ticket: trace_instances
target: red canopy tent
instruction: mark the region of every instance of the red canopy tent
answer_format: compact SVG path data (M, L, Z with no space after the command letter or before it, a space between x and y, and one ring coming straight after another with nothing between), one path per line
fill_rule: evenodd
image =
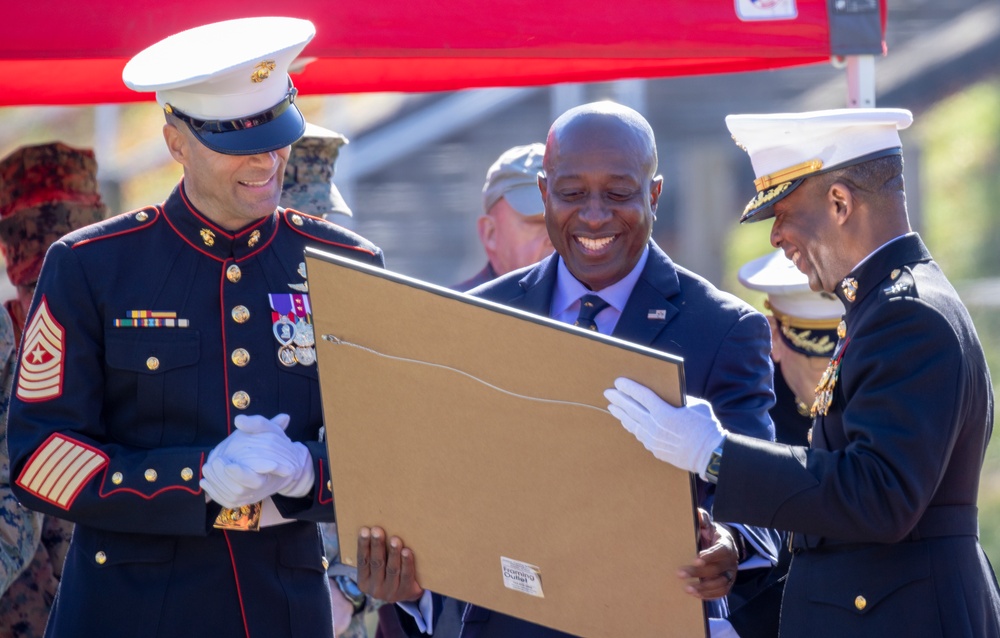
M513 86L761 70L828 61L838 51L836 30L850 32L858 22L834 7L833 0L626 0L622 2L591 0L409 0L332 1L328 0L243 0L238 3L216 0L138 3L134 0L39 0L11 3L5 8L0 49L0 106L39 104L90 104L147 100L152 96L131 92L121 82L121 70L131 56L162 37L201 24L230 18L279 14L313 20L318 34L302 55L313 59L295 79L302 95L386 91L423 92L489 86ZM778 20L742 20L737 14L738 6L764 10L780 4L794 8L795 18ZM876 45L881 50L886 0L881 0L874 16ZM875 53L869 36L867 49L851 53Z

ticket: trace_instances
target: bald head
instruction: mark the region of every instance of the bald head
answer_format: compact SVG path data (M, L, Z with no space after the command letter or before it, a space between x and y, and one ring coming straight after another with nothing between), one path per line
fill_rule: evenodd
M632 109L608 101L575 107L559 117L549 131L543 163L544 175L538 179L545 205L546 227L553 246L575 278L592 290L599 291L621 280L633 270L650 240L662 179L655 176L657 163L655 142L652 130L644 118Z
M557 118L550 128L546 142L546 151L543 163L546 172L552 170L552 163L558 161L558 151L567 141L579 137L589 137L597 135L608 138L618 138L622 143L627 144L630 150L646 166L648 178L652 179L656 171L658 162L654 133L646 119L638 112L628 107L609 101L603 101L581 105L570 109Z

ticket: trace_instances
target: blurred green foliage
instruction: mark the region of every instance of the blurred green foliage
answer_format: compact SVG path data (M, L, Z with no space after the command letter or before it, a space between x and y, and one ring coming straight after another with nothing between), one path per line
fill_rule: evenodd
M922 148L920 174L923 220L922 235L941 267L961 292L974 279L1000 279L1000 145L1000 78L992 78L943 100L917 120L914 129ZM982 474L979 499L981 542L996 571L1000 561L1000 444L994 438L988 448ZM996 394L1000 378L1000 299L971 299L967 302L988 359Z

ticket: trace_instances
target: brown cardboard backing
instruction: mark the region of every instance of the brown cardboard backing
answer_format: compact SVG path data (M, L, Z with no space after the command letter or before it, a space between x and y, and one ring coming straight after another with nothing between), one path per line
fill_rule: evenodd
M307 263L332 482L343 563L355 565L357 529L379 525L414 549L418 581L426 588L583 637L705 636L705 621L701 602L683 592L676 570L696 557L696 528L690 476L656 459L607 412L603 391L623 374L648 385L676 405L683 395L681 360L485 302L309 249ZM543 598L504 587L501 556L539 567ZM568 402L550 403L523 397Z

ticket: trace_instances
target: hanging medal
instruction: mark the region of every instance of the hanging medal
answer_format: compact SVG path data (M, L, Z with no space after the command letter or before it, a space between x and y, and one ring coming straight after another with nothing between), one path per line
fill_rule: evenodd
M296 321L294 339L296 360L303 365L311 365L316 362L314 331L311 321L311 309L308 294L291 294Z
M832 402L834 389L838 379L842 359L850 339L846 339L839 342L833 355L816 388L816 396L810 413L814 419L818 415L826 416Z
M291 321L294 316L292 299L290 294L268 294L269 302L272 309L272 331L279 344L278 358L282 365L289 367L296 365L297 361L295 351L296 324Z

